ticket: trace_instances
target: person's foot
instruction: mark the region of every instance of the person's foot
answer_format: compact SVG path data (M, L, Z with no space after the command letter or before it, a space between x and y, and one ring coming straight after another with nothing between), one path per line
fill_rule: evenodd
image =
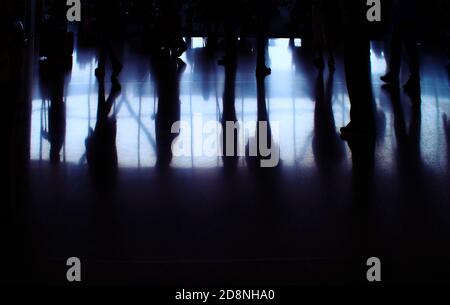
M414 93L416 92L420 92L420 78L415 76L411 76L410 78L403 87L406 92Z
M317 58L313 61L314 66L318 69L321 70L323 70L325 67L323 58L319 57Z
M272 71L271 68L270 68L266 66L258 66L256 70L256 76L259 77L265 77L271 74Z
M389 85L395 86L399 86L400 82L399 77L394 75L390 73L388 73L385 75L380 77L380 80Z

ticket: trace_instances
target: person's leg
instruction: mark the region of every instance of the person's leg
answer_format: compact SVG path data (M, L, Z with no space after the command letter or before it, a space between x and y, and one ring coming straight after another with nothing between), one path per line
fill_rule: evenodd
M356 132L373 132L375 129L375 124L373 112L373 99L371 83L370 60L370 42L356 30L348 30L345 40L345 72L349 98L351 106L350 115L351 122L348 126L341 129L342 135L345 137Z
M392 34L390 53L390 57L388 61L388 69L387 74L381 77L381 80L389 84L398 85L400 76L401 64L402 42L402 36L401 31L397 25Z
M333 27L334 21L333 23L332 18L331 13L327 11L327 16L325 21L324 30L324 40L329 53L328 65L331 72L335 71L335 61L334 50L336 43L335 34L335 30Z
M264 14L260 14L258 17L258 21L257 26L258 24L257 45L257 63L256 74L260 76L266 76L271 74L271 70L266 64L267 35L268 31L267 21L268 21Z
M170 12L166 12L169 14L169 19L172 39L171 43L172 53L177 58L181 56L187 49L187 45L182 36L181 27L180 4L175 1Z
M110 63L111 62L113 70L112 75L113 78L117 78L119 75L123 67L114 49L114 45L116 44L115 39L112 34L103 31L101 35L99 47L98 62L98 66L96 70L95 69L95 74L97 77L104 78L106 71L106 63L109 58Z
M100 39L100 41L98 49L98 65L95 71L95 75L99 78L104 78L105 74L106 67L107 49L106 42L104 39Z
M405 43L406 48L408 57L409 65L410 69L411 77L420 78L420 67L419 63L418 52L416 42L411 40L407 40Z
M332 36L332 35L329 29L326 29L324 33L324 40L327 46L327 47L329 54L328 65L331 72L335 71L335 66L334 47L334 42Z
M109 95L107 99L106 100L104 108L104 114L107 118L109 116L117 98L119 95L121 91L121 86L118 80L113 80L111 90ZM112 116L115 117L116 113L113 113Z
M104 78L99 77L98 80L99 85L98 92L98 97L97 118L97 122L96 126L104 124L108 117L117 98L120 93L121 89L120 83L117 80L113 82L109 96L106 99L105 88L105 82Z
M360 41L352 56L350 63L349 71L345 73L348 80L348 90L351 107L350 117L352 122L356 123L357 126L371 127L372 121L371 123L372 103L372 94L370 74L370 47L368 41Z
M340 7L338 1L326 1L326 4L324 6L324 13L325 23L324 27L325 31L325 38L327 49L328 47L329 55L328 65L331 72L335 71L335 63L336 65L335 56L335 49L337 45L337 35L339 28L339 22L336 16L336 11L338 11Z
M315 49L316 56L314 60L314 64L318 69L322 70L324 67L324 54L323 56L324 50L324 29L323 22L322 7L321 2L317 0L313 5L312 10L313 26L313 30Z
M225 65L229 63L232 64L237 60L236 31L234 22L232 9L230 8L231 4L225 4L228 8L225 13L224 20L225 42L225 55L223 59L219 60L219 65Z
M112 78L117 78L121 72L123 68L116 51L117 47L118 44L116 39L110 39L107 45L107 51L113 70L112 74Z
M97 114L96 131L98 128L99 124L101 125L103 121L105 110L106 112L105 105L106 101L105 88L105 81L104 76L97 76L98 82L98 99L97 110Z
M420 68L418 52L417 45L414 33L414 26L405 26L402 31L403 33L405 43L405 47L408 59L409 66L410 72L410 77L405 86L405 90L415 90L420 89Z

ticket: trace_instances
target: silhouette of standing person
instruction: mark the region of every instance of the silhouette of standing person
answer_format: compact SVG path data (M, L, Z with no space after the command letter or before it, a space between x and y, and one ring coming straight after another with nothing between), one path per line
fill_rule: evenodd
M396 86L400 85L400 79L402 52L404 46L408 59L410 74L409 79L404 86L405 91L415 91L420 90L420 71L418 53L415 34L416 32L416 23L418 19L418 0L394 0L392 9L393 11L393 25L390 52L390 57L388 63L388 72L380 78L385 83Z
M90 130L88 138L85 141L87 162L92 174L96 177L110 177L116 172L118 165L118 160L116 144L117 124L115 111L113 108L115 102L121 91L121 86L117 79L113 79L110 95L106 99L105 92L105 82L104 77L98 77L99 86L98 93L98 97L97 118L95 128Z
M333 38L333 26L334 14L336 10L335 0L313 0L312 10L313 26L314 38L317 56L313 64L320 70L324 69L324 53L326 48L328 50L329 54L328 66L331 71L335 71L335 62L333 46L334 43Z
M340 0L338 3L342 17L344 46L344 61L346 81L351 108L350 113L350 123L345 127L341 128L341 138L346 141L351 151L352 165L352 199L353 207L352 212L353 216L350 223L350 234L354 247L352 251L356 257L365 257L372 251L370 243L366 243L367 237L371 233L370 220L370 209L374 201L374 183L376 143L375 124L375 119L371 81L370 52L370 41L368 35L366 14L367 10L366 1L356 0Z
M98 66L95 72L96 76L100 78L100 79L104 77L106 72L106 63L109 58L112 65L112 78L117 78L123 68L116 53L115 47L116 49L119 42L121 29L120 22L121 18L120 7L120 0L97 0L96 7L97 26L99 47L98 48Z
M371 82L370 51L370 43L367 31L366 6L365 1L355 0L342 0L339 2L342 15L344 38L344 59L346 80L349 98L351 106L350 113L350 123L345 127L341 128L341 135L343 139L348 140L354 136L371 135L375 132L375 124L373 104L373 98Z
M41 61L40 73L43 84L42 88L45 95L50 101L48 112L48 130L42 130L43 137L50 142L50 162L56 164L60 162L60 154L65 142L66 130L66 105L64 95L64 90L67 83L65 66L60 60L52 59L45 61Z

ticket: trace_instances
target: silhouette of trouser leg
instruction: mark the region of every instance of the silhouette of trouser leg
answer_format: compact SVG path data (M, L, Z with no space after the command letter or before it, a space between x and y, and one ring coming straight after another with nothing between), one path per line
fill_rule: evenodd
M224 20L225 42L225 48L226 56L227 60L231 60L231 61L235 60L237 56L236 43L236 29L234 17L235 12L233 12L231 7L228 7L226 13L225 20Z
M100 68L105 69L106 67L106 62L108 58L114 67L120 65L120 62L114 50L113 41L114 39L110 35L104 34L108 37L105 37L101 38L100 47L99 61L98 64Z
M258 18L257 47L257 66L262 68L266 67L266 57L267 37L268 27L266 18L263 17L265 16L259 16Z
M324 32L324 22L325 22L323 14L323 5L320 1L316 1L312 8L313 28L314 42L316 49L317 53L322 59L323 55L325 41Z
M354 126L360 128L368 128L370 129L374 127L373 113L372 94L370 70L370 41L364 37L364 33L360 33L356 30L347 30L348 35L345 39L345 70L348 92L351 106L350 115L351 121Z
M418 78L420 77L420 70L418 53L417 46L415 39L414 30L414 26L406 25L402 26L402 30L406 52L408 59L409 66L411 77Z
M401 30L397 25L394 29L392 36L391 45L391 52L389 60L388 69L389 73L390 73L397 78L400 74L401 64L402 42L402 32Z
M103 120L103 117L105 117L106 107L106 100L105 87L105 83L103 79L99 81L98 96L97 118L97 124L99 124L99 122Z

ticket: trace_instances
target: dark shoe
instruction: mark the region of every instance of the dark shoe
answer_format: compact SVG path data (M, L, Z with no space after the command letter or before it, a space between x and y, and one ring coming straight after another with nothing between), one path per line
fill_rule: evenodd
M271 68L264 66L260 66L262 67L257 67L256 72L256 76L259 77L265 77L271 74L272 71Z
M395 86L399 86L400 82L399 77L393 75L393 74L388 73L385 75L380 77L380 80L389 85Z

